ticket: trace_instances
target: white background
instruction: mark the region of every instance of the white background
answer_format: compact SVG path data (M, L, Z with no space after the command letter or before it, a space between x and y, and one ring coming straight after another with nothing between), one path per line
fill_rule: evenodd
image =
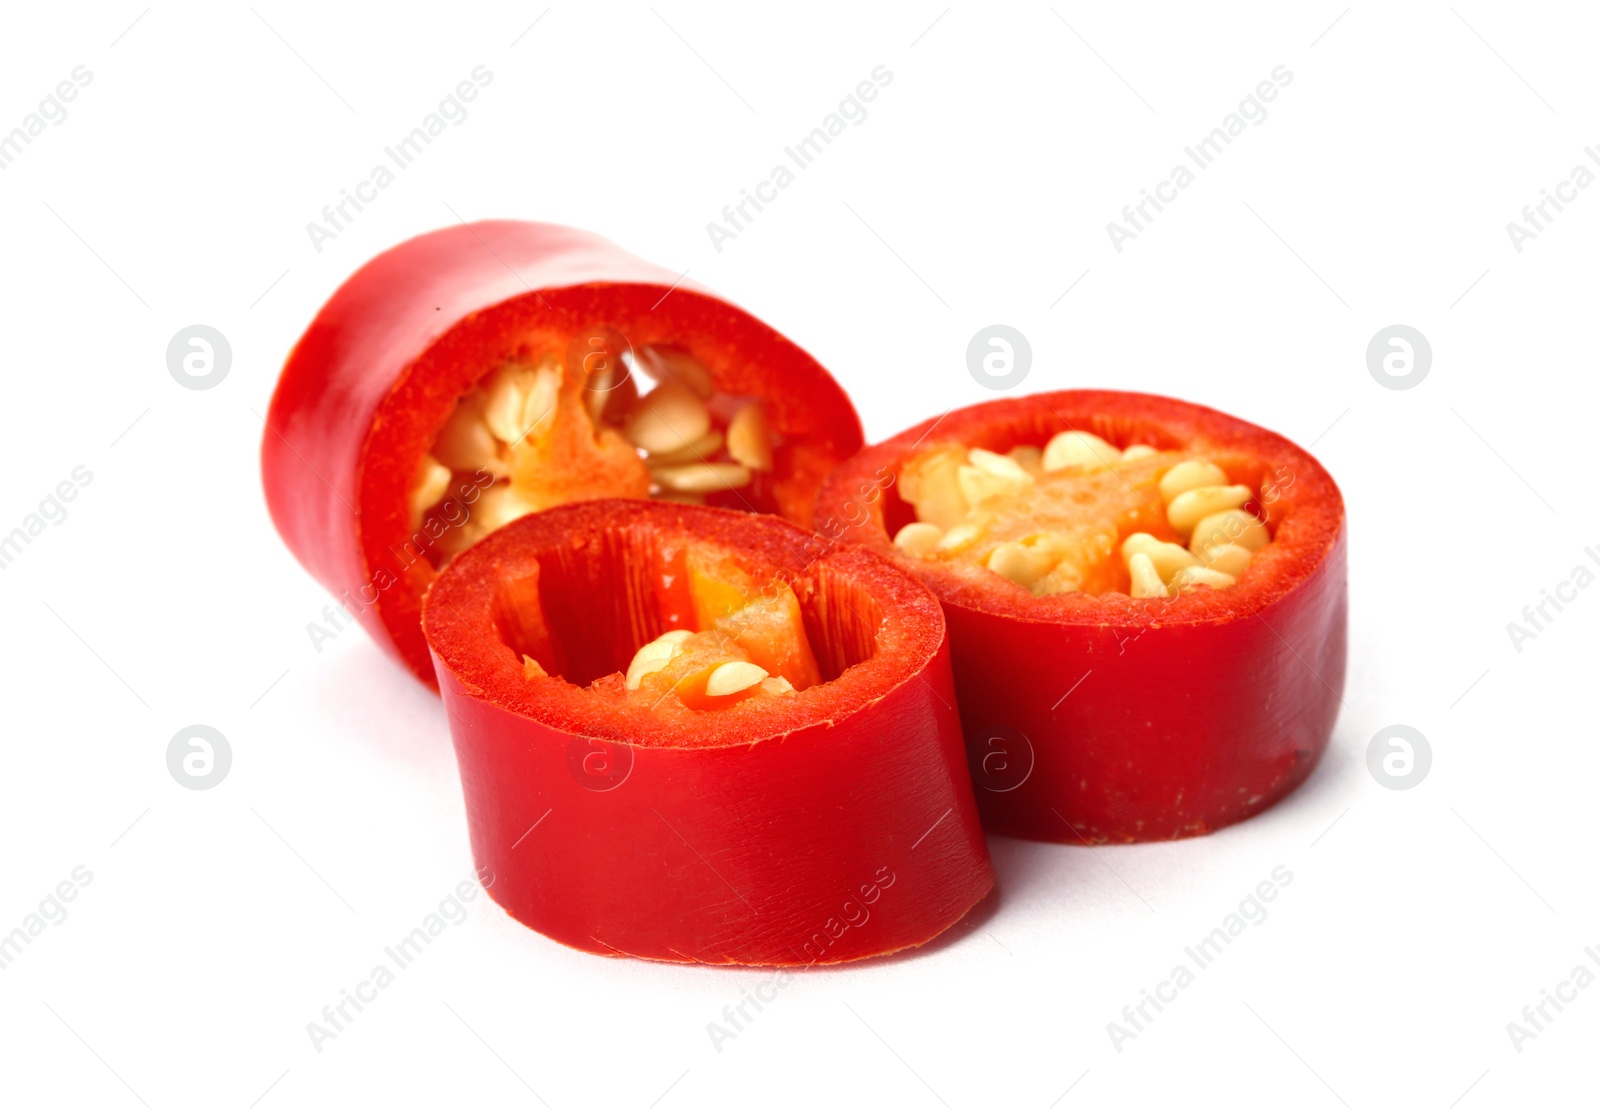
M0 786L0 934L19 924L79 864L94 880L0 978L0 1107L16 1111L389 1111L481 1107L629 1110L1362 1110L1491 1112L1592 1099L1600 990L1588 989L1518 1054L1506 1026L1600 945L1595 879L1594 653L1600 589L1587 589L1519 652L1505 629L1599 545L1593 462L1595 247L1600 189L1588 189L1518 254L1505 228L1600 142L1592 15L1573 7L1258 5L1203 13L1184 6L993 5L553 6L142 5L12 5L1 32L0 129L15 127L78 64L94 80L0 177L5 389L0 534L17 526L79 464L94 480L1 576L7 765ZM482 899L335 1041L316 1053L305 1028L472 871L455 767L439 703L352 630L315 651L306 629L330 602L275 538L258 494L261 417L285 352L336 284L377 250L460 218L527 217L588 227L741 303L814 352L852 393L872 440L987 393L967 375L966 343L993 322L1024 330L1036 361L1021 391L1107 385L1195 398L1313 444L1346 493L1351 535L1351 656L1345 704L1326 760L1304 788L1264 817L1197 841L1093 850L993 840L999 902L948 944L887 963L805 973L720 1053L706 1031L762 974L591 958L530 933ZM319 254L304 229L480 63L495 75L469 112ZM1222 157L1119 254L1105 228L1280 64L1294 80ZM1279 864L1294 880L1239 941L1119 1054L1106 1029ZM715 252L705 228L880 64L894 82L745 232ZM166 771L168 739L194 722L226 734L234 767L215 790L183 790ZM167 342L195 322L226 334L234 364L221 386L196 393L168 375ZM1395 322L1427 334L1434 365L1415 389L1386 390L1367 371L1368 340ZM1415 790L1387 791L1367 771L1368 741L1397 722L1431 741L1433 768Z

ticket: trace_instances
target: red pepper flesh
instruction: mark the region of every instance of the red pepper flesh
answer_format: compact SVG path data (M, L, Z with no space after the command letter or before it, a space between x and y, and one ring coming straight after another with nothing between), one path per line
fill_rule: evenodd
M942 615L933 594L881 558L859 548L839 548L777 518L662 502L609 499L561 506L514 521L454 558L428 592L424 620L460 765L473 851L495 899L515 918L559 942L591 952L668 961L777 966L847 962L923 944L950 927L991 890L993 878L966 768ZM674 550L694 541L725 547L751 573L793 586L824 681L790 694L705 713L620 699L617 685L587 686L625 668L637 648L672 627L685 608ZM524 655L550 674L525 669Z
M420 600L436 571L418 544L409 520L409 492L419 463L461 396L508 358L531 348L565 354L572 339L597 326L621 332L632 345L683 345L712 371L719 392L762 399L769 424L784 440L762 510L807 522L816 488L827 471L861 446L860 422L843 391L813 358L762 322L693 283L635 257L594 234L559 226L510 220L457 225L416 237L374 258L348 279L322 308L287 360L268 411L262 449L263 480L271 518L292 552L386 650L431 685L434 671L420 630Z
M1277 434L1208 408L1164 397L1111 391L1065 391L987 402L931 420L865 450L834 472L817 498L817 528L877 550L930 586L941 600L950 630L957 690L980 809L988 830L1011 836L1068 843L1134 842L1199 835L1254 815L1288 794L1308 776L1326 748L1342 699L1346 659L1347 598L1344 506L1336 483L1310 454ZM946 442L1003 453L1017 445L1041 445L1066 429L1091 432L1115 444L1184 450L1219 462L1254 488L1273 536L1231 588L1141 601L1120 593L1035 596L995 575L963 576L943 563L912 558L889 541L915 514L891 488L880 500L874 478L895 474L914 451Z

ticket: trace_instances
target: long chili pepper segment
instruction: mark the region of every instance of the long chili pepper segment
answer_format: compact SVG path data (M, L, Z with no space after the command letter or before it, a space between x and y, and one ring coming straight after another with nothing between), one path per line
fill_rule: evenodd
M863 451L829 477L817 499L817 527L879 551L935 590L950 626L957 690L979 804L988 829L1008 835L1072 843L1156 841L1205 833L1263 810L1307 778L1325 748L1342 701L1346 654L1346 548L1343 500L1333 479L1306 451L1272 432L1208 408L1163 397L1108 391L1067 391L996 401L953 412Z
M420 630L420 597L449 557L518 517L566 502L607 497L639 497L776 514L807 523L815 492L826 472L861 446L860 423L842 390L815 360L762 322L679 276L639 260L593 234L551 225L492 220L455 226L410 240L366 263L326 303L288 358L268 412L262 450L264 486L274 523L296 557L385 648L428 682L433 670Z
M561 506L513 522L454 558L428 591L423 619L461 770L474 856L493 873L492 895L512 916L557 942L599 954L707 964L806 965L858 960L925 943L950 927L991 890L993 879L967 769L941 609L929 590L878 555L811 534L777 518L659 501L606 500Z

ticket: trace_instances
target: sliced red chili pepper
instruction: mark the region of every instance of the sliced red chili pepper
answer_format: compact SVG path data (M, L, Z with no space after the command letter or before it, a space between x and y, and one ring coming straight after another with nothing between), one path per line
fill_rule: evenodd
M807 520L821 477L861 445L860 423L842 390L813 358L760 321L695 284L632 256L593 234L553 225L491 220L418 236L373 259L347 280L320 311L286 362L269 410L262 454L267 502L277 528L295 555L389 652L431 683L432 668L419 627L421 596L448 555L519 514L571 500L654 494Z
M514 918L567 945L597 953L716 964L799 965L857 960L925 943L952 925L992 888L992 874L965 764L942 615L934 595L883 559L860 548L839 548L780 519L661 502L606 500L567 505L518 520L458 556L427 593L424 621L461 770L474 855L492 874L491 894ZM708 653L753 660L787 642L768 665L810 663L812 681L700 702ZM676 629L688 665L674 672L659 638ZM783 603L793 600L803 630L790 625ZM741 584L750 600L740 608L727 589ZM694 696L675 684L690 676L702 679Z
M1346 655L1346 548L1343 501L1335 482L1310 454L1277 434L1205 407L1162 397L1109 391L1068 391L995 401L952 412L868 448L834 472L817 498L818 528L873 548L921 578L939 596L949 623L958 696L981 813L992 832L1069 843L1129 842L1195 836L1251 816L1279 800L1308 776L1325 749L1342 701ZM880 500L874 477L897 477Z

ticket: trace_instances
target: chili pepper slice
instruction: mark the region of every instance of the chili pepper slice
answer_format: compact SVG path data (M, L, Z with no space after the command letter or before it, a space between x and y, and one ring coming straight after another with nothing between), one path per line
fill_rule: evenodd
M594 234L560 226L491 220L420 235L376 257L351 276L322 308L286 361L268 412L261 456L267 503L279 532L298 559L388 651L431 685L433 670L420 629L420 597L450 555L518 515L575 499L645 495L779 514L805 523L820 479L861 445L860 424L847 397L819 363L770 327L690 281L640 260Z
M1202 406L1158 396L1108 391L1064 391L995 401L952 412L864 450L830 476L817 500L817 527L885 554L937 593L950 628L957 692L981 814L991 832L1066 843L1134 842L1200 835L1263 811L1302 782L1322 757L1342 701L1346 656L1347 600L1344 506L1337 484L1309 453L1275 433ZM872 481L893 474L892 488Z
M857 960L925 943L947 929L992 889L993 877L966 767L941 610L928 589L864 548L840 548L781 519L657 501L605 500L566 505L520 519L464 552L445 568L427 594L423 619L459 761L474 857L492 873L491 894L513 917L559 942L594 953L709 964L802 965ZM738 663L733 693L705 685L711 666ZM776 686L766 667L814 672L808 680Z

